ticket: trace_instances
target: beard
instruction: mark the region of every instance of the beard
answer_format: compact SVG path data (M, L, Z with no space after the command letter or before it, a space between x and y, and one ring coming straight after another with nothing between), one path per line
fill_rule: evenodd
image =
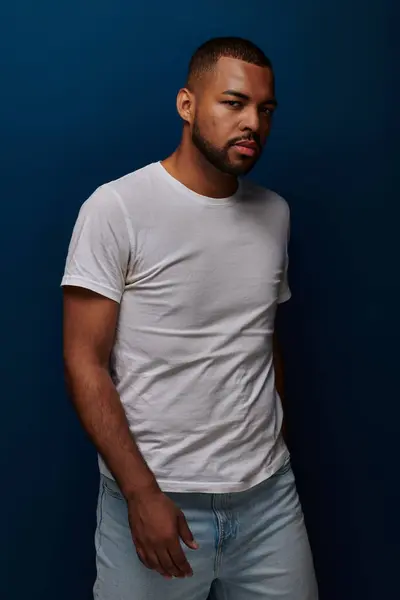
M228 150L234 145L237 140L233 140L224 147L218 147L214 145L202 135L196 118L193 124L192 137L192 141L195 146L210 164L223 173L234 176L240 176L249 173L256 163L257 159L256 160L246 157L241 161L235 164L230 160Z

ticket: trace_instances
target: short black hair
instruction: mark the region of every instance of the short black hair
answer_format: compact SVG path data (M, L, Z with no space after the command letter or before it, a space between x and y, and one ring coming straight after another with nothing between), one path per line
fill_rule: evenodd
M233 58L259 66L273 69L272 64L270 60L259 47L252 42L246 39L238 37L217 37L209 40L202 44L195 52L190 60L187 78L187 85L189 87L206 73L212 71L219 59L223 57Z

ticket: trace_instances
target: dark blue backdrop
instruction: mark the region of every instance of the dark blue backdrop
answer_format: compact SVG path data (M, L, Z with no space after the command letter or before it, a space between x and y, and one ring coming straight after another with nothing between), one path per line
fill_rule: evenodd
M396 597L400 551L398 467L399 395L397 362L399 325L397 309L399 291L396 239L399 211L394 176L399 157L393 139L400 132L392 94L398 45L394 27L394 1L364 0L251 2L203 0L197 4L92 0L49 1L16 0L2 8L0 44L3 82L0 95L2 215L1 250L1 470L0 513L1 517L0 586L4 600L89 600L93 574L92 536L97 479L95 457L81 431L64 394L61 358L61 308L59 284L69 237L79 206L96 186L168 154L179 140L180 125L175 113L175 94L184 78L187 60L197 45L212 35L231 34L250 37L270 54L276 68L280 106L269 150L253 176L286 196L292 206L293 224L291 276L294 295L283 322L293 456L316 559L322 600L373 600Z

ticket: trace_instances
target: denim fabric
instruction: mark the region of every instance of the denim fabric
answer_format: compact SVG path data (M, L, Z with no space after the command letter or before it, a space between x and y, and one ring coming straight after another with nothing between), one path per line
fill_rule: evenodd
M318 595L311 553L291 466L289 461L279 472L261 484L245 492L226 494L168 494L184 513L200 549L193 551L184 547L194 573L193 578L166 580L157 573L147 569L138 559L129 529L126 503L115 482L103 476L101 480L98 507L98 522L96 534L97 576L94 591L94 600L208 600L270 600L317 600Z

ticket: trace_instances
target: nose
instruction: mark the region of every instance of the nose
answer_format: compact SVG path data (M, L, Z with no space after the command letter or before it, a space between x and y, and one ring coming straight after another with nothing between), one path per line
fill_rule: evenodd
M260 116L257 107L247 106L245 110L242 112L241 131L251 131L255 133L260 133Z

